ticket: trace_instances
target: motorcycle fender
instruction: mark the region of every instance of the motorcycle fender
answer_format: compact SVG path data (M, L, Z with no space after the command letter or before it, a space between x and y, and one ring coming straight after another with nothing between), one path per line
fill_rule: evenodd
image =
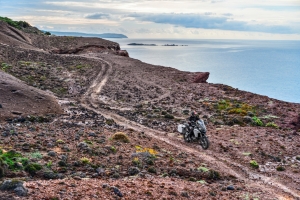
M198 138L200 135L199 136L200 132L199 130L195 128L194 131L195 138Z

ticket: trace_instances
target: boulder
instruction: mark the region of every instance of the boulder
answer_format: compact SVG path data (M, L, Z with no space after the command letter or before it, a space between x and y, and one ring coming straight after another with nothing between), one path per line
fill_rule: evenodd
M198 72L193 81L193 83L207 83L207 79L209 78L210 73L208 72Z
M16 180L5 180L0 186L0 190L3 191L14 191L16 195L21 196L27 196L28 191L24 186L22 181Z
M141 171L136 167L130 167L128 170L128 174L131 176L133 176L139 173Z

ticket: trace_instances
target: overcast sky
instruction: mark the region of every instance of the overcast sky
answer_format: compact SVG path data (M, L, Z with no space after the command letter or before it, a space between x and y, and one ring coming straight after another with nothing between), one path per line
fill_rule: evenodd
M254 1L232 0L88 0L84 1L74 0L0 0L0 16L5 16L17 20L23 20L43 30L56 31L66 31L92 33L122 33L131 38L178 38L241 39L300 39L300 0L264 0Z

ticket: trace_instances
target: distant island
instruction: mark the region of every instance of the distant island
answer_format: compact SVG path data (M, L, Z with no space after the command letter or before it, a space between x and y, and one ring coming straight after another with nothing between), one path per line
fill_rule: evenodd
M180 45L170 44L166 44L161 46L189 46L187 45Z
M129 44L128 45L143 46L158 46L155 44L150 44L136 43L131 43Z
M159 46L155 44L150 44L136 43L131 43L127 45L140 46ZM187 45L182 45L170 44L166 44L164 45L160 45L163 46L189 46Z
M95 34L84 33L76 32L64 32L50 31L50 33L55 35L58 36L68 36L85 37L90 37L107 38L128 38L127 36L123 34L111 33Z

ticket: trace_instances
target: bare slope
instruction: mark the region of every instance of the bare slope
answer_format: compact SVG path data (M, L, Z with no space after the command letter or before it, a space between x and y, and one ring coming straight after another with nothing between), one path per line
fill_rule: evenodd
M36 115L54 114L63 113L55 98L49 94L33 87L30 87L14 77L1 71L0 72L0 103L2 108L0 108L0 119L9 118L15 118L19 116Z

